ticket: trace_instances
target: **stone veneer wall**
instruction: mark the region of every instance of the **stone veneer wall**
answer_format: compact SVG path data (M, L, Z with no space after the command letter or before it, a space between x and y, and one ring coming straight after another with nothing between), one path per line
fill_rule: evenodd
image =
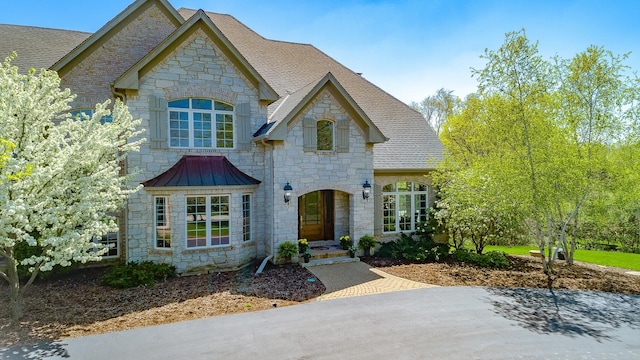
M429 195L428 196L430 206L435 200L435 194L431 186L431 178L427 175L408 175L404 174L390 175L376 175L374 179L373 188L373 199L377 210L378 209L382 208L383 198L382 188L388 184L404 181L409 181L423 184L428 186ZM396 240L399 236L399 232L395 233L384 234L382 231L382 220L381 218L376 222L375 237L379 242L387 242ZM378 210L377 214L382 214Z
M366 180L373 181L373 145L365 143L363 132L354 121L350 119L350 133L349 152L344 153L332 152L305 152L303 146L303 117L312 117L316 119L337 119L348 114L327 90L320 93L289 125L286 141L274 145L274 182L273 186L274 198L273 216L274 222L273 241L275 247L283 241L298 239L298 196L314 191L326 189L336 190L336 216L335 231L341 231L340 235L350 235L352 239L357 239L366 234L373 234L374 214L373 201L366 201L361 198L362 185ZM293 188L291 203L287 205L282 201L283 187L288 181ZM349 223L343 223L346 218Z
M64 74L61 80L61 88L69 87L72 92L79 95L72 104L73 108L84 109L92 109L97 102L102 102L113 97L110 86L117 78L143 57L174 31L176 27L162 10L154 4L145 9L138 17L132 19L118 32L108 39L78 64Z
M93 109L96 103L101 103L109 99L114 99L110 86L118 77L143 57L176 29L176 26L156 4L152 4L134 18L120 28L109 38L97 47L77 64L69 65L69 70L61 74L61 88L69 88L77 96L71 104L74 109ZM120 227L118 234L119 242L119 254L118 259L105 259L106 262L111 261L126 260L126 214L125 210L122 215L117 216Z
M349 228L350 222L350 195L347 193L339 191L335 191L334 194L335 219L334 224L334 240L338 240L342 236L351 234ZM358 194L354 195L358 197Z
M142 189L130 198L128 217L128 260L148 260L174 263L180 272L201 272L211 269L234 269L247 264L251 259L265 254L265 232L268 212L265 206L265 156L263 147L252 144L251 151L225 150L151 149L148 142L142 145L140 152L129 157L128 164L131 170L137 168L141 171L135 176L135 182L140 183L160 174L172 166L184 155L223 155L242 171L264 182L256 187L240 188L168 188ZM257 90L252 86L203 32L198 31L193 34L171 55L140 79L140 88L137 94L128 94L128 106L134 117L142 117L142 127L149 129L149 95L175 98L182 90L182 95L189 96L185 91L193 91L190 96L215 98L236 104L251 103L251 130L256 131L266 119L266 107L258 104ZM230 208L231 223L230 246L194 250L186 248L184 220L186 216L185 195L208 195L225 194L230 195ZM153 195L170 195L170 213L173 219L171 250L154 249L154 208ZM246 193L252 194L253 241L244 243L242 239L241 196Z

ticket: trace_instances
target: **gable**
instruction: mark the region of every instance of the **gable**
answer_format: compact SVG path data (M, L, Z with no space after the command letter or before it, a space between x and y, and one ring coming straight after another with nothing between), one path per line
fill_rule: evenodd
M162 62L196 34L200 33L205 35L225 57L244 77L257 91L260 99L269 103L275 101L279 96L269 85L213 24L203 11L199 11L194 15L177 30L167 38L115 81L115 88L122 90L138 90L140 86L140 79Z
M176 29L183 20L176 18L175 10L168 8L164 1L158 0L139 0L126 9L55 64L52 69L57 71L61 79L61 85L68 88L79 96L72 103L73 108L93 108L97 102L101 102L114 96L111 86L115 79L128 69Z
M118 58L118 62L110 64L117 67L118 73L115 68L114 73L120 74L144 56L149 51L184 22L182 18L166 0L137 0L66 55L54 64L51 69L57 71L61 78L92 54L101 49L110 50L112 58ZM124 59L119 57L126 55Z
M352 119L362 132L366 143L381 143L388 140L377 127L360 108L332 74L328 73L319 82L310 84L296 92L287 96L278 106L269 120L276 124L264 134L264 138L270 140L284 140L286 137L287 129L293 122L302 117L309 117L308 111L313 108L312 104L322 102L322 108L326 109L334 105L339 107L342 113ZM319 116L317 115L310 117L316 118Z

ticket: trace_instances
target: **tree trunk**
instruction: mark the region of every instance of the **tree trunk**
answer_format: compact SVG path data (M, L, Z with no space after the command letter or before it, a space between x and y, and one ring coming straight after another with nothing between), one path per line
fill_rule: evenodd
M24 308L23 310L24 305L22 293L20 290L14 291L14 288L12 287L10 295L10 303L12 312L12 316L14 320L20 319L24 314Z
M23 306L23 293L20 287L20 281L17 270L17 262L13 259L8 259L4 258L7 260L7 276L9 281L10 291L10 297L9 301L11 306L12 314L13 319L16 320L20 318L24 315Z

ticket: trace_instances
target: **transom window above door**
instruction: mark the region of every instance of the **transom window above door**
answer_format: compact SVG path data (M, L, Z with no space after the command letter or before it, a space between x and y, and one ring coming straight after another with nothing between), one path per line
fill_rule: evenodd
M169 146L176 148L221 148L228 149L234 147L234 106L210 99L192 98L168 101L169 131Z

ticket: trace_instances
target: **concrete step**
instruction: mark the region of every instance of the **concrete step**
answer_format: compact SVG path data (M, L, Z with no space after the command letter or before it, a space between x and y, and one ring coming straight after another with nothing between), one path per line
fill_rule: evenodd
M360 261L359 257L352 258L348 256L342 256L340 257L333 257L327 258L313 259L308 263L304 263L302 258L300 262L300 266L304 267L308 267L321 265L325 265L341 263L358 262Z
M311 249L310 251L311 255L311 259L323 259L336 257L340 257L349 256L349 255L347 250L337 249L319 250L315 250Z
M311 248L316 247L339 247L339 242L334 240L322 240L318 241L308 241L309 245Z

